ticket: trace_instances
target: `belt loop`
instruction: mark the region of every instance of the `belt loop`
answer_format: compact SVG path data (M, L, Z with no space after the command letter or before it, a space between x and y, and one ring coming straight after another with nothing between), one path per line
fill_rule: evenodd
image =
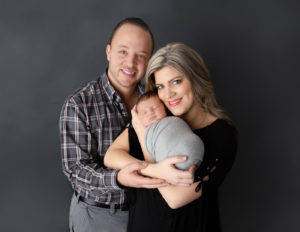
M115 203L111 203L110 206L110 213L111 215L115 214L116 209L115 208Z

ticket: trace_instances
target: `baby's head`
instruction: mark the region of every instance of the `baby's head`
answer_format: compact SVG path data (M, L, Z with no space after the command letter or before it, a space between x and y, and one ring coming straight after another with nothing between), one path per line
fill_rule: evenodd
M166 117L167 113L164 105L160 100L156 93L154 92L147 92L140 97L136 105L136 110L139 118L142 123L146 127L162 118Z

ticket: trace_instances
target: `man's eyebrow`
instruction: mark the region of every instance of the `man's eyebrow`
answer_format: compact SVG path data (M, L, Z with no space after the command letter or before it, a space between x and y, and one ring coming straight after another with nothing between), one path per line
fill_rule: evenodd
M140 53L143 53L147 55L150 53L146 51L140 51Z
M125 45L117 45L117 48L129 48Z
M129 47L125 45L121 45L123 44L115 46L120 49L121 48L129 49ZM148 52L143 50L141 51L136 52L138 53L142 53L147 55L150 53Z

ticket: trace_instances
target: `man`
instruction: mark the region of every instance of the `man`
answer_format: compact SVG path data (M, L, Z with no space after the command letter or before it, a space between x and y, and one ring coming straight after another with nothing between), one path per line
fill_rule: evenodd
M62 155L63 171L70 181L75 192L72 199L70 210L70 231L126 231L128 212L123 186L135 187L156 188L166 184L164 180L140 176L137 171L146 167L146 163L141 162L130 165L121 170L109 170L104 167L103 158L109 146L130 120L130 111L143 91L140 81L144 74L154 47L154 42L152 34L148 26L141 18L128 18L123 20L114 28L109 43L106 48L108 67L99 79L92 81L68 97L63 106L60 119L61 151Z

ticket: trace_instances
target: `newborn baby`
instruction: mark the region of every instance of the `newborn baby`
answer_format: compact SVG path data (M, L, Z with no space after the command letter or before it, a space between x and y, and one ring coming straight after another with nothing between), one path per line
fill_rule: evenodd
M155 162L159 162L169 157L176 155L183 155L187 157L186 161L175 165L178 169L187 170L192 165L199 166L203 159L204 153L204 145L202 141L190 128L185 121L178 117L172 116L167 116L166 110L163 103L160 100L156 93L152 92L148 92L141 96L137 103L136 108L137 115L140 121L146 128L145 136L144 138L146 151L151 155Z

